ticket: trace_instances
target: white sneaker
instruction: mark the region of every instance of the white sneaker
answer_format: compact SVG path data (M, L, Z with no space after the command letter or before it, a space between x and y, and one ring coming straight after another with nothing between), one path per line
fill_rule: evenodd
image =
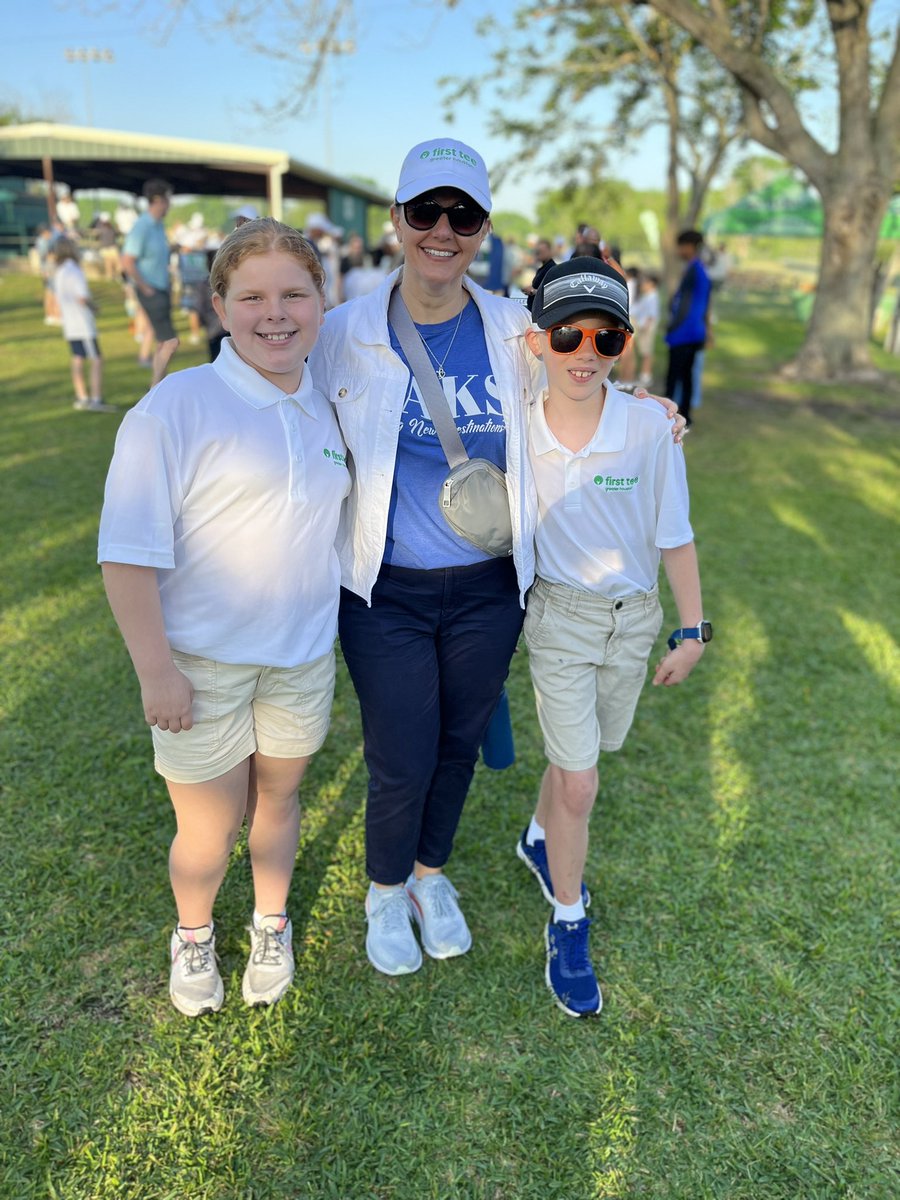
M184 1015L192 1017L219 1011L224 1001L224 987L218 970L214 931L209 925L190 931L191 937L183 937L177 926L170 941L171 965L169 992L172 1003Z
M458 903L458 893L443 873L427 875L421 879L410 876L406 889L412 903L414 915L420 929L423 947L429 956L436 959L443 959L467 953L472 944L472 937Z
M368 923L366 949L369 960L376 969L385 974L393 976L415 972L422 966L422 955L412 928L413 907L404 887L386 890L371 886L366 897L366 911Z
M277 914L262 917L259 930L252 924L248 927L251 941L251 951L242 981L242 993L245 1003L252 1006L272 1004L281 998L291 984L294 974L294 957L292 947L292 926L289 918Z

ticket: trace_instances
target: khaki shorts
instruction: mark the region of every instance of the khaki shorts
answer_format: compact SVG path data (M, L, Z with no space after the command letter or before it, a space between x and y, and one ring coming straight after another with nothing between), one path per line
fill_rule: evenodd
M539 720L545 742L545 754L550 762L566 770L584 770L596 765L600 750L618 751L627 735L646 676L648 660L661 627L663 616L657 590L612 601L597 595L538 579L529 593L524 628Z
M305 758L322 746L328 729L335 682L335 658L333 650L313 662L294 668L284 668L226 664L173 650L174 664L189 678L194 689L192 730L171 733L152 727L156 771L174 783L199 783L220 777L257 751L274 758Z

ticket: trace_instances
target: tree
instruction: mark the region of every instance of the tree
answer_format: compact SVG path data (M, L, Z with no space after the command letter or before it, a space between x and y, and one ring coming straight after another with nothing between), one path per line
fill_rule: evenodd
M879 228L894 190L900 159L900 31L894 30L892 51L886 63L879 64L869 25L871 0L765 0L753 5L740 0L647 0L648 5L684 30L715 57L740 85L745 119L750 136L764 148L776 152L802 172L822 197L824 228L816 301L802 347L789 372L808 379L877 378L870 361L868 328ZM786 76L785 40L792 30L811 28L824 7L837 77L839 127L836 147L829 151L812 132Z
M673 247L679 230L697 225L706 194L727 152L742 132L739 94L729 74L694 39L647 7L594 1L585 3L524 4L516 14L514 32L492 20L481 22L480 32L499 41L491 70L479 78L443 81L449 90L444 104L449 113L460 98L477 100L488 86L501 101L492 112L492 130L514 140L516 171L533 165L549 145L552 154L548 169L569 188L597 188L608 172L616 174L615 150L623 150L655 124L666 126L667 152L664 166L666 203L661 240L668 281L672 284L680 271ZM602 126L597 120L596 91L609 88L616 104L610 121ZM544 94L535 116L526 120L508 115L520 108L523 94L533 98L542 86Z

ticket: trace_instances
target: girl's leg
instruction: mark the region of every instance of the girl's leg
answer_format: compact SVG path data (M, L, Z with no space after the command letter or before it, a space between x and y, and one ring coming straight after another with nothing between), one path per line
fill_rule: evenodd
M71 359L71 376L76 398L78 402L83 404L88 400L88 396L85 385L83 367L84 361L82 357L74 355Z
M98 356L91 360L90 365L90 369L91 389L90 394L93 399L102 399L102 359Z
M179 925L190 929L212 924L213 903L225 874L229 856L242 824L247 804L249 769L249 758L220 777L203 783L189 784L166 781L177 819L177 832L171 846L169 860L171 883L178 911Z
M299 838L300 818L298 789L310 758L279 759L265 756L257 752L251 760L247 808L248 841L254 884L256 910L261 916L284 913L295 862Z
M547 769L542 783L540 804L545 803L545 820L540 822L546 830L546 844L548 863L556 901L562 905L574 905L581 897L581 887L588 846L588 823L597 793L598 776L596 767L578 771L568 771L552 764Z

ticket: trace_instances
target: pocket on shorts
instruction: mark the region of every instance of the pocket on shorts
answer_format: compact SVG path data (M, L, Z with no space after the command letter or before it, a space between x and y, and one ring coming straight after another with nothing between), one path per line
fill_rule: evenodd
M523 627L526 646L530 649L537 649L549 642L555 623L556 615L546 593L533 587L528 595L526 607L526 614Z
M194 691L192 704L193 727L189 732L190 740L201 753L213 754L219 750L222 744L220 723L220 696L217 669L218 664L213 660L173 650L172 657L174 664L190 681Z

